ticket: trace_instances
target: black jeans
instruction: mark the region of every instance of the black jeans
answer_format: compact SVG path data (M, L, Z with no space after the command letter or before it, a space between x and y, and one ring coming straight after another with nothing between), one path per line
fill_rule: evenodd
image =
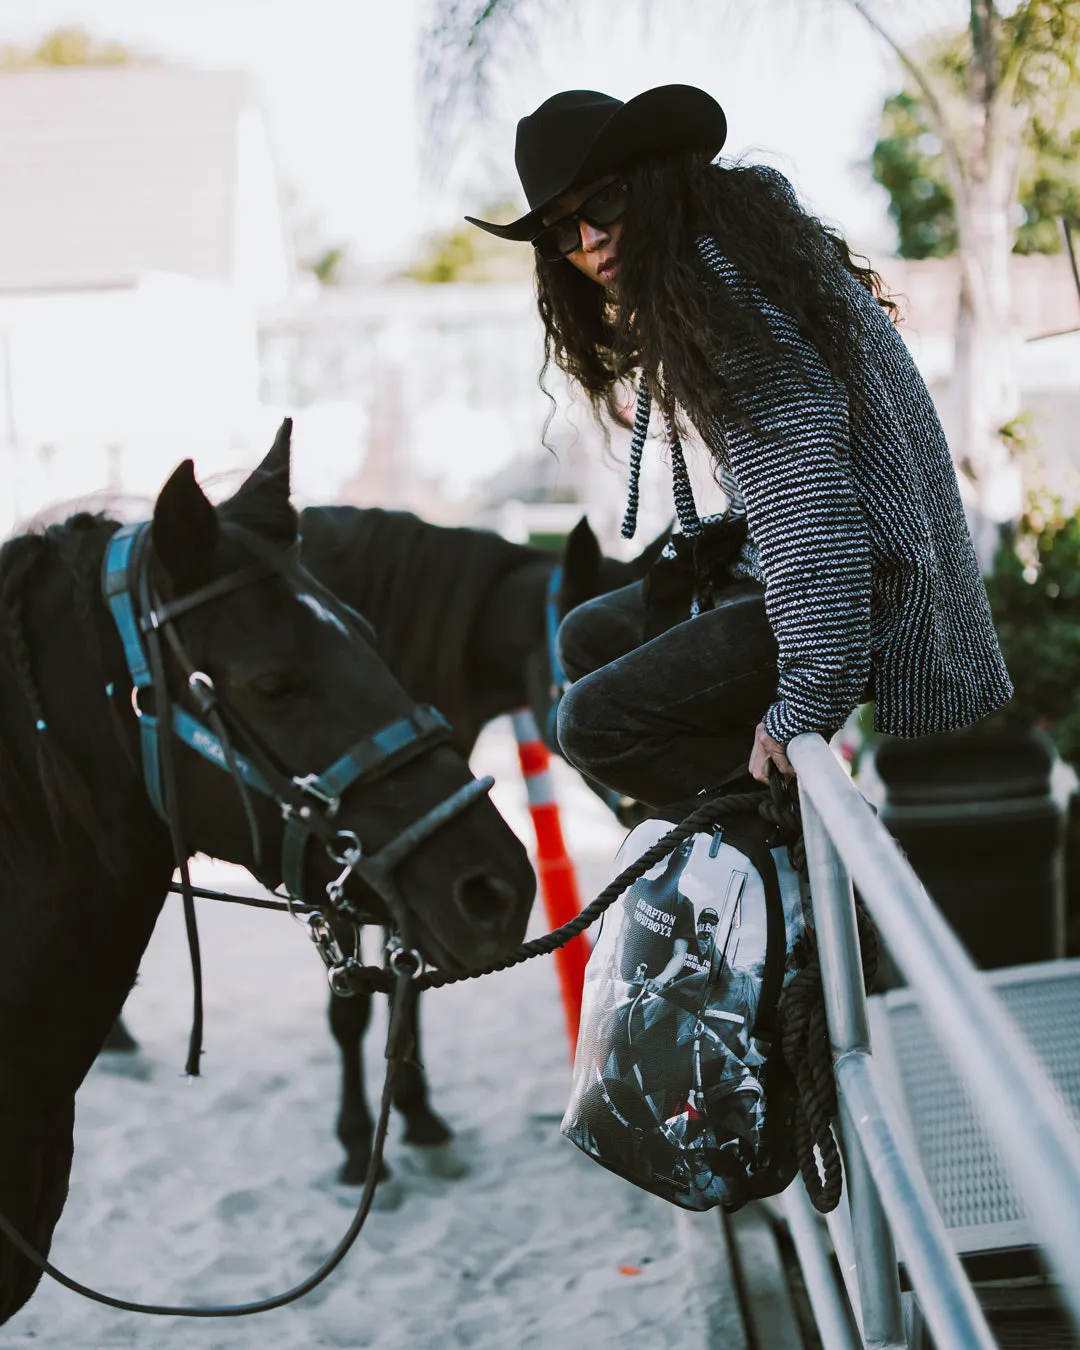
M560 658L572 685L560 702L557 737L567 759L584 773L620 793L659 809L690 810L698 793L723 784L740 791L753 743L756 726L776 696L778 648L764 610L764 588L752 580L732 582L717 599L714 608L643 643L646 613L642 582L603 595L570 611L557 633Z

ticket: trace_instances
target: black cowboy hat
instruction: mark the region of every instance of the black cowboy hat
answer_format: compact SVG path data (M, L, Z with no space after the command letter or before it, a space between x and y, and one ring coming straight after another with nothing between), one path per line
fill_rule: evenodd
M516 167L530 207L530 212L505 226L466 217L469 222L503 239L531 241L542 228L542 210L567 190L603 175L629 160L659 150L696 149L711 158L723 147L727 129L724 111L710 95L692 86L673 84L650 89L625 102L589 89L566 91L554 95L518 122L515 149Z

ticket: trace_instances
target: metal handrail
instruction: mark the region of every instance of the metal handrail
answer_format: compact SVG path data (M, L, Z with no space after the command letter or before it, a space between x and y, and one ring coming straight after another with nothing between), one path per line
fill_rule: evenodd
M892 1229L939 1347L993 1346L993 1342L920 1168L876 1079L871 1057L852 891L853 880L891 953L915 993L1013 1176L1079 1325L1080 1311L1080 1133L998 997L983 980L896 845L820 736L806 733L792 740L787 753L799 777L818 947L837 1077L865 1342L869 1345L903 1345ZM871 1187L857 1184L865 1165L873 1179Z

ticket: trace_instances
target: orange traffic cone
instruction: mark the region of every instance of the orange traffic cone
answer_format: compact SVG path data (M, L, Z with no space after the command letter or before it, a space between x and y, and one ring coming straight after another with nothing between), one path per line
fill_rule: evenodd
M550 767L550 754L540 737L531 711L522 710L512 715L520 762L527 789L528 802L537 842L537 869L548 922L555 929L576 917L582 907L575 871L563 838ZM584 974L590 951L587 937L582 933L554 953L572 1055L576 1046L581 1009Z

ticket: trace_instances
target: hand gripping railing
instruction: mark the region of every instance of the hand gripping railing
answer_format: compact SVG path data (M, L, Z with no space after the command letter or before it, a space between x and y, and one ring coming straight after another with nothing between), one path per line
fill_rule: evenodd
M821 971L837 1081L857 1292L853 1308L865 1346L888 1347L906 1345L893 1241L900 1250L924 1316L940 1350L974 1350L995 1345L914 1152L897 1125L870 1048L853 893L854 881L896 964L901 969L969 1093L1016 1186L1080 1326L1080 1134L999 999L980 976L902 854L820 736L807 733L792 740L787 751L798 778ZM798 1224L802 1206L789 1200L786 1208Z

